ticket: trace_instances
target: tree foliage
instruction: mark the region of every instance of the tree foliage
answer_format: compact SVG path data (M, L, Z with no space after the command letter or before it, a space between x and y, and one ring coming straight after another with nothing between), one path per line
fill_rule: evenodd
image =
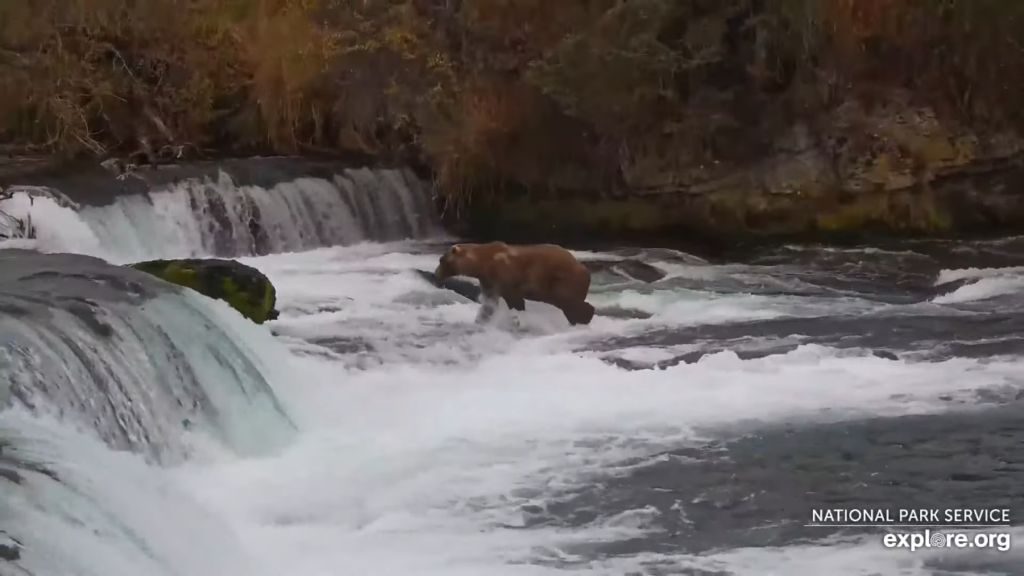
M0 139L18 150L95 157L144 148L152 153L185 147L202 154L354 152L375 156L422 159L432 166L445 192L459 199L513 185L544 193L666 183L699 167L756 158L779 129L828 110L849 98L866 99L896 88L910 88L917 99L961 120L1015 128L1024 120L1015 100L1024 76L1024 3L1007 0L469 0L6 0L0 4Z

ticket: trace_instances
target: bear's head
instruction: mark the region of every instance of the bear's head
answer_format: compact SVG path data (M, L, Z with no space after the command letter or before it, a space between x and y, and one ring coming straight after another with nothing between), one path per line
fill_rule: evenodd
M457 244L450 247L440 258L439 263L434 273L439 280L444 280L451 277L467 274L466 266L467 262L471 262L474 258L469 249L461 245Z

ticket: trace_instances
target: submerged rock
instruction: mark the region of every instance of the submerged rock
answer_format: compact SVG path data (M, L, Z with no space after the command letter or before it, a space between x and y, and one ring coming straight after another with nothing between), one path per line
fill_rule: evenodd
M174 260L158 260L135 263L132 267L158 277L168 282L192 289L206 296L226 302L243 315L258 324L277 318L279 313L276 309L276 291L270 280L259 270L232 260L216 259L176 259Z
M11 562L18 561L21 556L21 544L16 540L5 533L4 531L0 530L0 560Z
M591 260L581 262L592 274L607 271L646 283L654 283L664 278L668 274L659 268L638 259L629 258L621 260Z

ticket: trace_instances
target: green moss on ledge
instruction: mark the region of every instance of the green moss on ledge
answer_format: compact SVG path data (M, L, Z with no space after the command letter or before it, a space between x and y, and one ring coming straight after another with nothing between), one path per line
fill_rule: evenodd
M852 202L836 206L829 210L821 211L815 215L815 227L818 231L847 233L870 229L881 229L896 234L942 235L950 233L955 225L948 209L936 203L934 199L927 195L904 192L894 193L880 192L863 196Z
M764 241L817 240L824 241L865 239L869 237L947 237L968 234L984 234L1006 226L1018 226L1024 223L1024 195L1019 195L1007 184L1021 180L1022 173L1003 172L998 178L989 178L984 182L962 180L934 190L925 188L865 191L854 194L814 194L797 191L785 194L769 194L750 189L723 189L701 194L682 192L593 199L509 198L470 207L465 234L477 238L498 238L524 242L582 239L590 241L628 241L632 239L725 240L760 239Z
M132 267L160 278L168 282L191 289L208 297L224 301L247 318L258 324L277 318L276 301L276 290L268 278L258 270L232 260L212 259L180 259L176 260L158 260L135 263Z

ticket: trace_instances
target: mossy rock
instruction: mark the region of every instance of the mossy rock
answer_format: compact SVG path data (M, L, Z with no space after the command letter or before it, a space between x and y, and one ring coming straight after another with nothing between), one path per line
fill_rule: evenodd
M132 267L160 278L168 282L192 289L206 296L226 302L243 315L258 324L277 318L276 301L276 292L273 285L265 275L256 269L232 260L214 259L176 259L174 260L158 260L135 263Z

